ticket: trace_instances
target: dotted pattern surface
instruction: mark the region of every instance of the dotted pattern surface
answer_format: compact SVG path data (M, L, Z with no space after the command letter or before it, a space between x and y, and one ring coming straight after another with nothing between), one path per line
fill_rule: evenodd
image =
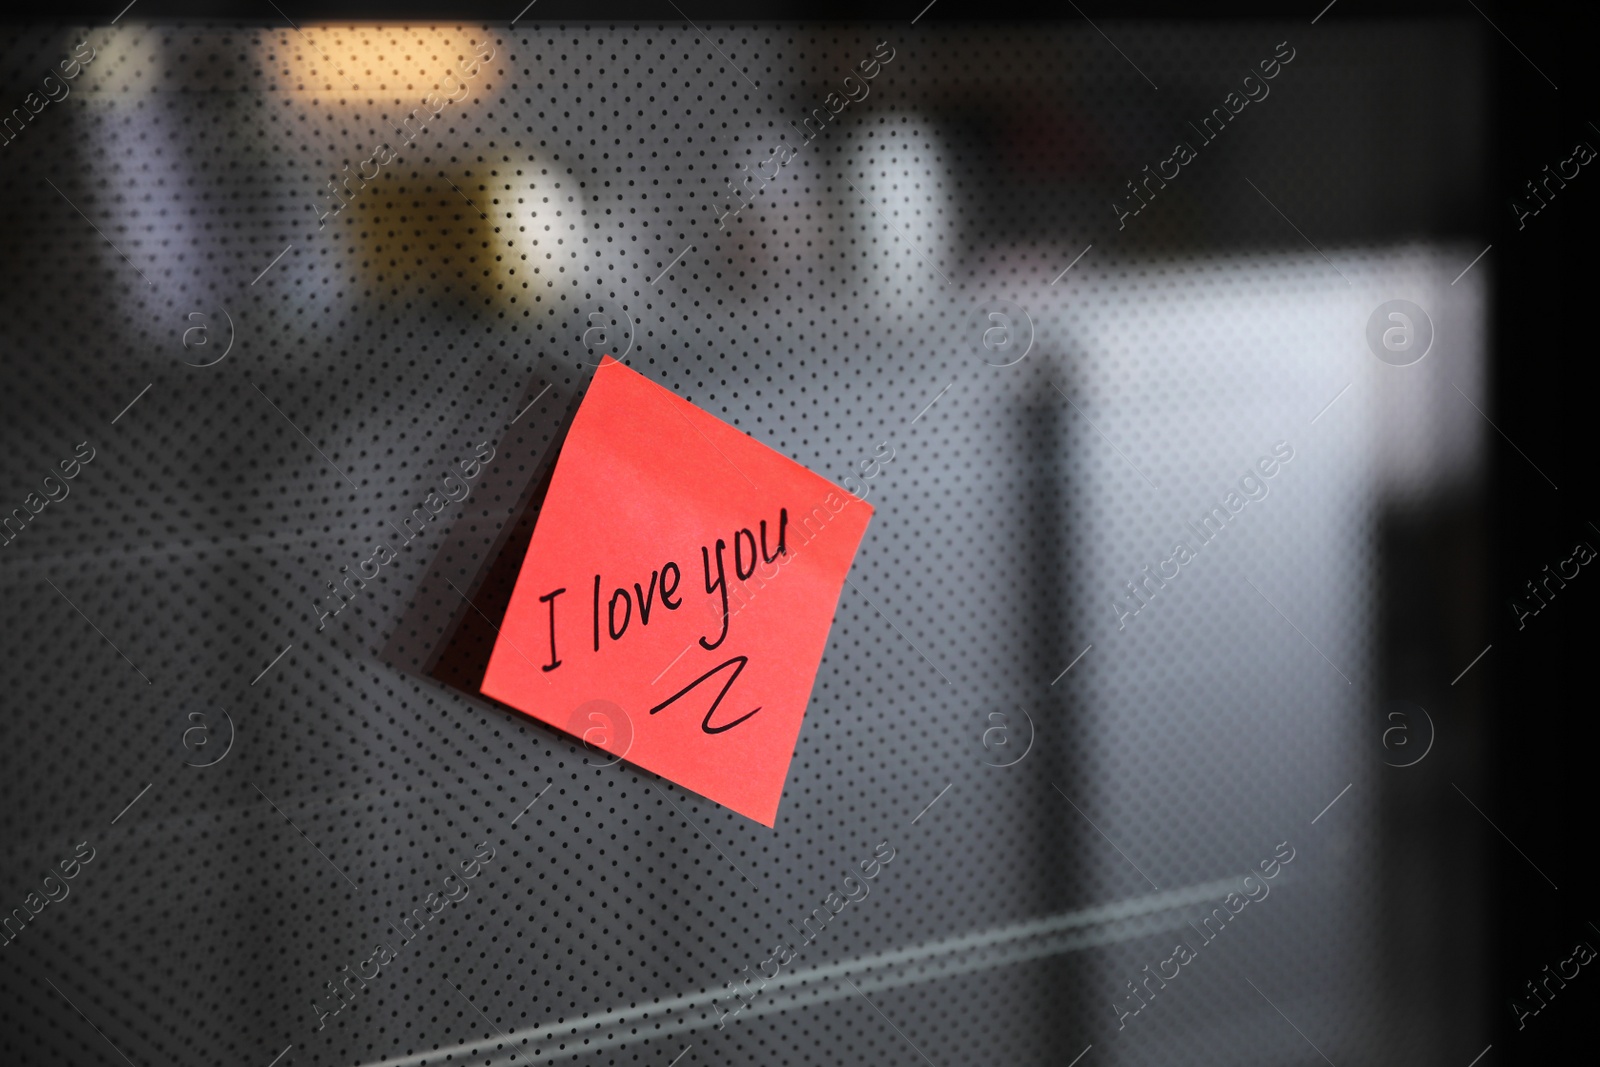
M5 1063L322 1064L1052 1063L1282 1064L1349 1063L1467 1062L1478 1022L1410 1018L1378 952L1386 895L1379 731L1384 518L1470 487L1483 465L1482 397L1486 264L1451 284L1477 249L1461 224L1473 202L1430 193L1481 157L1476 35L1459 27L1101 27L1028 28L717 26L159 26L19 33L5 48L0 89L26 113L0 149L5 379L0 509L23 508L0 551L7 705L0 910L23 909L0 966ZM602 351L873 502L878 511L850 574L772 831L438 679L447 637L493 593L488 566L515 538ZM1257 100L1131 215L1128 190L1286 38L1296 52ZM883 841L894 854L870 887L732 1018L734 989ZM1366 346L1368 315L1395 297L1428 309L1434 348L1411 368L1382 364ZM1284 841L1296 856L1212 945L1194 927ZM1206 947L1119 1029L1128 986L1172 955L1177 937ZM396 556L334 617L315 605L382 542ZM473 457L489 457L419 537L399 527ZM93 51L63 97L35 110L29 96L85 40ZM1411 153L1404 177L1372 165L1422 128L1452 151ZM1175 576L1128 593L1178 542L1195 550ZM1230 517L1208 544L1189 531L1216 504ZM46 872L88 851L70 881Z

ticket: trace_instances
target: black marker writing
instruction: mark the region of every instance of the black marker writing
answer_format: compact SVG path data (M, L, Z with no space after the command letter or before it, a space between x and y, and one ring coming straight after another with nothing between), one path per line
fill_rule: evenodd
M661 571L660 589L662 602L669 610L676 610L682 603L681 597L675 601L671 599L671 595L676 589L681 578L681 572L676 562L668 562L663 567ZM669 588L667 578L669 570L672 575L672 580Z
M550 606L550 654L551 662L541 669L546 672L553 670L561 665L561 660L557 657L555 631L555 597L566 591L565 587L558 589L539 598L540 602L547 602Z
M625 589L617 588L611 596L608 609L608 631L613 641L619 639L626 630L632 615L632 599ZM626 607L621 628L616 627L616 606L619 596Z
M660 571L652 571L648 593L635 581L634 586L640 615L641 625L649 625L649 616L655 594Z
M603 572L594 572L591 600L592 651L600 652L607 636L613 644L623 639L636 620L639 627L648 627L657 617L657 603L674 613L687 599L679 593L682 579L681 565L669 559L650 572L648 580L608 580ZM768 519L758 523L759 534L750 527L734 528L732 540L735 579L743 584L753 578L762 562L770 565L789 554L787 543L788 510L779 508L775 546L771 543ZM701 545L705 592L712 598L711 607L715 611L720 603L721 621L720 632L697 638L702 649L717 650L726 640L730 632L732 595L727 574L729 540L718 538L712 546ZM569 590L562 586L537 598L548 606L549 662L540 668L547 673L563 665L556 633L557 619L556 598Z
M765 519L760 521L761 547L763 559L766 563L773 563L779 555L787 555L786 540L787 509L780 509L778 540L777 552L771 555L767 555L767 524Z
M705 589L708 594L716 594L720 588L722 625L721 633L715 642L708 643L705 637L699 639L700 645L707 650L713 650L719 646L727 636L729 626L728 595L723 554L726 544L720 537L715 542L717 579L712 583L710 556L706 548L702 547L703 564L705 571Z
M747 527L736 532L734 537L735 559L735 571L737 578L741 581L747 580L754 574L756 567L756 545L755 536ZM749 538L749 569L745 570L741 538Z
M733 665L737 664L712 702L701 724L702 731L708 734L724 732L747 720L761 710L760 706L732 721L716 726L711 726L711 718L748 661L748 657L740 654L706 672L667 700L649 710L652 716L679 700L714 675Z

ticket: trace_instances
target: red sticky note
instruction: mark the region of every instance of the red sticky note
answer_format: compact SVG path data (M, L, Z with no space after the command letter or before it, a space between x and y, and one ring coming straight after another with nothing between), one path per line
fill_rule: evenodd
M771 827L774 823L787 771L847 571L871 517L872 506L606 356L579 409L559 457L480 689L484 694Z

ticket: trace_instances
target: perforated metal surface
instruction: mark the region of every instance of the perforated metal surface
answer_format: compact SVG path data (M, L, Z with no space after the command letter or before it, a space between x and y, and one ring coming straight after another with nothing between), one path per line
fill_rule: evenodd
M1482 1045L1475 1022L1408 1016L1394 998L1410 972L1379 953L1387 895L1382 707L1443 692L1395 691L1378 636L1389 517L1470 492L1481 466L1484 320L1488 263L1451 282L1477 251L1440 176L1477 158L1475 32L1460 28L1136 27L999 29L938 26L185 27L131 24L15 36L0 83L16 102L86 38L96 57L0 154L6 241L4 507L19 506L82 441L94 458L0 550L7 601L4 908L23 907L47 870L86 840L95 854L5 947L5 1062L178 1064L839 1063L1264 1064L1333 1063L1464 1062ZM550 461L602 350L823 475L863 488L878 510L842 598L773 831L431 676ZM1255 103L1132 218L1107 204L1287 37L1297 52ZM1296 852L1271 887L1120 1029L1118 1000L1282 841ZM884 841L894 860L735 1018L729 990ZM848 105L721 229L719 190L770 155L857 65L889 49L863 100ZM1293 455L1133 618L1112 606L1281 442ZM328 178L360 165L451 69L492 48L464 91L321 227ZM1420 364L1390 367L1366 347L1368 316L1397 297L1427 309L1436 337ZM493 456L420 537L402 544L395 527L486 448ZM1386 175L1374 162L1423 121L1458 150ZM337 616L322 597L380 543L395 555ZM337 1015L329 989L383 942L394 954ZM402 919L453 883L469 890L403 938ZM444 880L490 850L472 879Z

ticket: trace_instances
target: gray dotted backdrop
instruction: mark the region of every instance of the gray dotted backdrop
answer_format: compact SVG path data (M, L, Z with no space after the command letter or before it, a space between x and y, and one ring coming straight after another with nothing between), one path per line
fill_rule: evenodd
M1471 984L1483 961L1469 951L1446 976L1425 971L1442 930L1406 960L1379 952L1394 899L1397 802L1378 739L1387 700L1443 701L1482 624L1441 604L1436 660L1395 665L1381 646L1395 516L1471 496L1483 465L1487 262L1451 283L1475 254L1472 188L1452 179L1482 160L1480 30L1465 24L1145 26L986 28L925 25L103 26L19 32L3 46L0 106L24 109L0 151L3 509L22 508L0 550L5 616L2 909L23 909L0 963L5 1063L288 1064L735 1063L1128 1064L1467 1063L1484 1024L1406 1006L1412 981ZM432 668L547 472L602 351L873 503L877 511L843 592L773 830L434 677ZM717 1027L729 990L884 841L895 859L742 1013ZM1296 858L1122 1028L1115 1005L1284 841ZM320 629L315 604L484 445L494 453L469 487ZM1114 206L1283 42L1294 58L1135 215ZM1281 443L1293 457L1131 618L1113 606ZM1431 316L1430 354L1409 368L1381 363L1365 342L1372 310L1403 297ZM388 164L364 163L461 63L493 51ZM381 942L399 946L336 1016L313 1008ZM1409 773L1476 781L1470 729ZM798 153L734 216L725 194L783 142ZM81 40L95 53L59 101L28 103ZM58 901L29 903L82 841L94 850ZM93 455L37 512L48 474L83 444ZM378 169L333 216L328 182ZM843 79L874 53L892 54L864 84ZM395 928L419 906L428 920L410 941Z

